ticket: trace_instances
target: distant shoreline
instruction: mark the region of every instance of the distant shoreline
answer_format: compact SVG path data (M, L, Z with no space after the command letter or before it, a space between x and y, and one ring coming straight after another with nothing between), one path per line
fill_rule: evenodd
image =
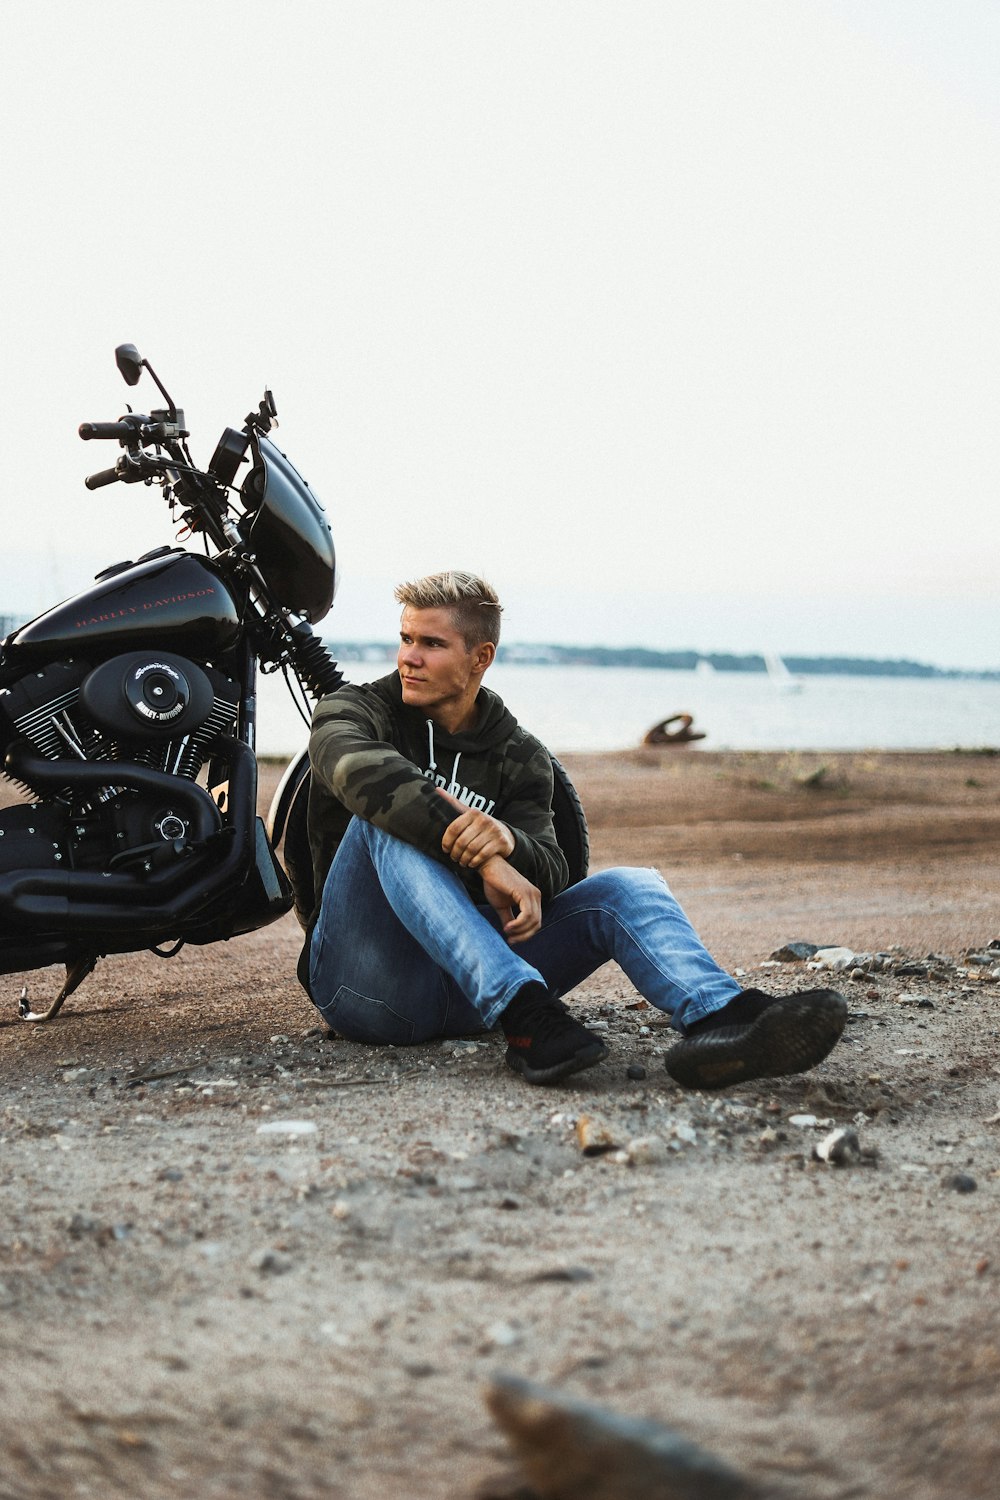
M673 670L677 671L764 674L769 671L768 660L760 653L701 652L689 649L664 651L640 646L563 645L547 643L500 645L497 660L500 664ZM819 676L840 675L870 677L1000 681L1000 668L976 670L941 667L904 658L884 658L784 655L779 660L792 676ZM396 642L383 641L340 641L326 636L326 643L341 662L395 662ZM0 613L0 639L28 621L24 616Z
M515 665L568 666L766 674L769 667L763 654L737 654L688 650L660 651L642 647L579 646L517 643L499 646L497 664ZM849 676L1000 681L1000 670L972 670L945 668L911 660L835 656L827 657L785 655L781 659L792 676ZM394 662L396 643L381 641L337 641L327 637L327 642L337 659L344 662Z

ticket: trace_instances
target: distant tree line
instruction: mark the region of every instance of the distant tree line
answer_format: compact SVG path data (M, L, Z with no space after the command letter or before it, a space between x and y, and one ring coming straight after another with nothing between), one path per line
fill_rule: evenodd
M500 644L497 661L513 664L647 668L694 671L703 663L718 672L764 673L768 669L762 654L703 653L693 650L660 651L644 647L579 646L546 644ZM946 669L907 659L881 659L841 656L821 657L788 655L782 660L793 675L837 675L920 678L959 678L983 680L1000 680L1000 671L965 671ZM338 660L379 662L395 660L396 644L384 642L335 642L329 643Z
M762 654L705 653L692 650L661 651L639 646L621 647L542 644L501 644L497 660L511 664L590 666L613 668L650 668L696 671L701 663L718 672L763 673L768 669ZM788 655L782 659L792 675L844 675L877 677L993 680L1000 681L1000 670L968 671L946 669L907 659L880 659L842 656L824 657ZM339 661L379 664L394 664L397 644L384 641L338 641L326 640ZM0 640L24 621L26 617L0 614Z

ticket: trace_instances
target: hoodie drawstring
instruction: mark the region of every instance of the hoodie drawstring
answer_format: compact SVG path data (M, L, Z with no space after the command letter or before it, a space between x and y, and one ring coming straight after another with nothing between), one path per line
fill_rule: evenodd
M428 733L429 759L428 771L436 772L437 766L435 758L434 746L433 721L427 718L426 722ZM453 795L458 795L457 771L462 752L458 750L455 755L450 781L447 790Z

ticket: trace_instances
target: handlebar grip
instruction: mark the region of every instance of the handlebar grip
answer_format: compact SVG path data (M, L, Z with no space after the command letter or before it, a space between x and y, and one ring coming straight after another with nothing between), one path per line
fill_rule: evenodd
M91 491L118 481L120 477L117 468L113 467L90 475L85 478L85 486Z
M80 438L84 440L101 439L127 439L135 437L136 431L134 424L120 421L118 422L98 422L94 423L86 422L81 424L78 430Z

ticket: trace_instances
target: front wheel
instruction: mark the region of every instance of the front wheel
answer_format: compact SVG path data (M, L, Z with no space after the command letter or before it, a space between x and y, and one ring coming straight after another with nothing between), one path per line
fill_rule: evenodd
M295 914L302 928L307 926L315 904L315 893L312 858L308 834L308 803L311 778L308 751L304 749L287 767L273 796L266 822L267 833L272 847L277 851L280 844L280 858L292 888Z
M574 885L588 876L590 851L589 830L582 802L566 770L550 751L554 779L553 794L553 819L557 842L567 861L569 868L569 885Z

